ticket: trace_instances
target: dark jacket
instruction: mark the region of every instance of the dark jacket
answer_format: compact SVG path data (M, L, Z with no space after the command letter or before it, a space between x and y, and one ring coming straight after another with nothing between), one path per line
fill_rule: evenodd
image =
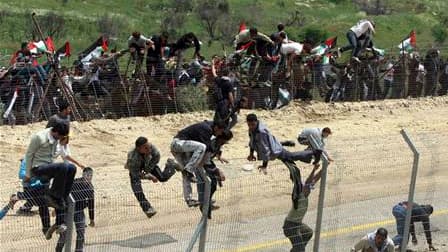
M75 211L82 211L86 208L88 208L89 212L89 218L90 220L94 220L94 188L91 182L89 182L83 178L78 178L74 180L74 181L71 193L75 201Z
M213 129L213 122L209 121L205 121L203 122L194 124L185 128L178 132L178 134L174 137L183 140L189 140L199 142L205 144L207 148L206 151L211 153L212 149L212 144L211 139L214 134Z

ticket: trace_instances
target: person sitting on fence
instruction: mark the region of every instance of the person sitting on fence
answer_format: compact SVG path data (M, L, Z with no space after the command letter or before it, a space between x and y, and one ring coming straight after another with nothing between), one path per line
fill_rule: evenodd
M146 59L146 63L147 75L152 76L155 80L160 81L164 73L164 62L165 56L164 49L167 44L168 36L168 32L164 32L159 36L155 35L150 38L154 43L153 47L148 48Z
M293 247L292 246L291 252L304 252L307 244L313 236L313 229L304 223L303 224L303 219L308 209L308 197L313 189L315 184L320 180L322 170L319 170L316 175L316 171L319 169L319 164L315 164L313 169L308 177L305 181L305 184L301 184L301 192L293 192L292 194L298 193L299 194L297 198L293 199L291 208L289 212L284 221L283 230L284 235L289 239ZM294 182L294 185L296 179L300 180L300 176L291 176L291 178ZM297 181L298 183L302 183L301 181Z
M287 68L286 77L290 76L293 64L293 61L301 60L300 56L303 54L308 54L312 51L312 47L310 43L302 43L294 42L290 41L289 43L283 43L281 46L280 51L286 58L286 64Z
M297 152L290 152L284 148L270 132L265 125L260 122L255 114L249 114L246 119L249 130L249 136L250 140L249 144L250 148L250 153L247 158L249 162L257 160L253 153L257 151L258 160L262 160L262 165L258 167L259 171L267 175L267 167L269 160L273 160L278 159L284 162L288 162L301 161L306 163L310 163L314 157L313 165L319 163L322 151L320 150L309 149Z
M222 163L229 163L226 159L222 158L222 154L221 147L229 142L233 137L233 133L229 130L225 130L221 135L213 139L211 144L212 146L212 151L207 153L205 157L204 168L206 172L206 175L210 178L211 186L209 205L208 218L211 219L211 211L219 209L219 206L216 205L213 200L213 196L216 191L218 185L222 188L222 182L225 181L225 176L221 169L218 168L213 160L215 157ZM204 202L204 195L205 185L199 176L198 178L197 189L199 197L200 206L200 210L202 211Z
M15 83L21 80L28 82L29 79L34 76L37 76L36 83L42 87L45 81L43 74L34 66L32 61L33 57L30 51L27 47L27 43L25 42L21 44L21 49L15 54L15 58L12 69L11 74L13 76L12 83Z
M84 251L85 231L86 226L85 221L85 215L84 210L88 208L89 217L90 221L89 226L94 228L95 224L94 213L94 202L95 198L94 193L94 188L92 182L93 173L93 169L87 166L83 171L82 177L75 179L73 184L73 188L71 193L74 200L74 219L73 219L76 229L76 244L75 251L80 252ZM65 244L66 238L66 233L62 233L59 237L56 248L56 252L62 252Z
M415 229L415 222L422 222L429 250L431 251L435 251L432 241L430 225L430 216L433 212L433 205L421 205L416 203L412 203L412 208L410 224L409 232L412 237L412 243L417 245L417 239ZM393 207L392 213L396 220L397 232L398 233L393 239L395 245L401 247L403 243L407 243L409 241L403 241L404 231L405 227L405 223L408 207L410 207L408 202L404 201L397 204Z
M128 47L131 54L131 56L136 65L135 64L134 76L139 76L141 67L142 65L146 47L149 46L153 46L153 41L140 34L141 33L136 31L132 33L132 34L128 39Z
M346 46L339 49L338 50L339 53L343 53L345 51L352 49L352 59L358 62L360 62L358 57L363 48L372 48L372 51L374 51L373 48L372 37L375 32L375 23L370 20L362 19L357 24L350 28L350 29L347 33L347 38L350 44Z
M351 250L351 252L355 252L359 251L364 252L395 252L394 243L388 236L388 231L384 228L380 228L373 232L368 234L361 239L361 240L357 242Z
M312 149L311 140L311 136L320 144L321 144L322 151L327 155L328 161L332 162L333 160L325 149L325 139L327 139L332 133L331 129L328 127L324 127L326 128L307 128L303 129L301 133L298 135L298 139L299 144L308 146L307 147L307 149Z
M146 198L142 187L141 180L144 179L150 180L154 183L168 181L175 173L179 169L179 165L171 158L167 159L163 172L158 165L160 158L160 153L156 147L148 141L147 137L139 137L135 142L135 147L128 153L127 160L125 167L129 172L131 187L144 213L150 218L156 214L157 212Z
M3 207L0 211L0 220L1 220L5 217L9 210L14 208L15 203L19 200L16 194L12 194L14 195L11 195L10 199L7 205Z
M241 30L239 34L235 36L234 45L236 50L246 49L249 45L249 43L254 42L258 40L264 41L268 43L273 45L275 44L270 38L270 37L262 33L258 32L257 28L253 27L251 27L253 28Z
M200 203L192 198L192 192L191 183L197 181L195 174L197 173L197 169L201 169L203 166L205 153L212 151L211 140L212 136L218 137L223 133L226 127L225 123L221 121L212 122L208 121L202 122L191 125L179 131L172 141L170 148L172 153L176 160L182 167L183 189L184 200L189 207L198 206Z

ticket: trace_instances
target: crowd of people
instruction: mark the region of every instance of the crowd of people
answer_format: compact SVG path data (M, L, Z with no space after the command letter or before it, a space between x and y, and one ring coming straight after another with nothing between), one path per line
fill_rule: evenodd
M183 196L187 207L197 207L211 218L212 211L219 208L213 198L218 185L222 186L225 176L214 161L227 162L223 157L222 147L233 139L232 129L237 123L238 113L241 108L248 108L252 95L242 91L240 82L247 81L247 85L260 88L260 83L275 91L276 96L266 104L268 108L276 108L284 105L280 89L286 88L290 96L308 99L310 94L305 71L310 71L314 79L320 80L317 85L328 101L345 100L347 81L363 69L367 69L367 74L361 78L354 77L357 85L361 83L355 95L362 99L388 98L390 89L394 98L425 95L446 95L448 67L442 68L438 50L432 50L422 66L416 54L401 54L398 62L388 62L383 76L387 92L383 92L378 84L379 78L371 78L372 71L378 73L379 65L373 70L373 62L378 65L383 56L373 44L373 35L377 26L370 20L361 20L346 33L350 45L337 49L333 40L324 42L317 47L309 41L295 42L288 38L284 26L280 24L277 31L268 36L253 28L242 27L235 38L235 53L225 58L215 57L208 64L200 54L201 43L194 33L187 33L170 45L167 33L150 37L135 32L129 37L127 50L104 53L104 39L100 40L78 58L75 68L77 76L90 72L87 89L77 89L74 78L66 68L52 77L61 79L64 99L55 96L54 103L59 112L50 118L46 127L32 136L21 166L21 178L23 182L23 190L11 196L10 201L0 213L2 219L18 200L27 201L20 210L27 212L34 206L38 207L42 225L42 231L47 239L51 239L54 232L60 235L56 250L62 251L65 239L68 198L70 193L75 201L74 221L76 225L77 238L76 251L83 251L85 236L85 208L89 210L90 226L95 226L94 189L92 181L93 169L80 163L70 155L69 140L71 114L77 111L74 93L93 92L96 97L116 92L123 94L132 91L131 104L141 107L151 95L146 85L152 83L151 88L165 91L159 94L169 100L174 97L168 86L197 83L200 79L209 80L208 86L213 90L215 115L212 120L195 123L179 130L169 146L173 158L167 159L163 171L159 166L161 154L156 146L143 136L136 139L133 148L128 154L125 166L129 173L131 188L145 215L150 219L158 212L143 193L142 181L167 182L178 172L182 175ZM329 127L304 129L297 138L299 144L307 147L303 150L291 152L285 147L292 142L279 142L255 114L248 114L246 120L248 129L250 150L247 161L261 161L258 170L267 175L269 161L280 160L288 168L293 185L292 196L292 206L284 222L283 229L285 236L289 238L293 247L290 251L304 251L314 231L303 222L308 206L308 197L321 176L320 161L323 155L330 163L334 161L325 148L325 139L333 133ZM435 250L432 244L429 217L433 211L433 206L402 202L393 207L393 214L396 219L398 234L391 240L388 236L388 231L382 228L368 234L353 247L352 251L391 251L407 242L403 240L405 213L412 208L411 229L412 242L417 243L414 226L414 222L423 222L429 249ZM25 42L14 58L14 63L0 78L11 75L11 83L33 80L42 92L46 82L50 83L49 69L55 69L58 60L52 59L49 65L42 66L33 62L35 58ZM125 88L116 59L128 52L130 56L127 68L133 64L132 78L135 85L130 89ZM107 75L115 85L115 92L104 85L100 72L108 68L119 75ZM315 166L308 178L303 183L297 161ZM352 50L350 62L341 67L334 61L346 50ZM195 64L184 66L185 50L194 46ZM10 118L17 91L9 93L6 112L3 117ZM211 179L211 198L204 199L205 189L202 172ZM405 93L404 82L407 60L413 62L408 84L409 93ZM56 210L56 222L51 226L49 207ZM330 86L323 82L326 73L336 81ZM192 195L192 183L197 185L197 200ZM74 179L78 168L82 170L82 177ZM363 53L371 53L373 58L366 59L362 58ZM146 73L141 69L146 53ZM55 54L46 48L42 52L48 55ZM443 88L437 89L437 81L441 82ZM208 75L201 72L209 66ZM55 161L60 155L63 162ZM21 62L27 66L20 68ZM311 142L317 141L318 147Z
M67 45L56 51L50 39L24 42L12 58L10 66L0 71L0 98L6 109L2 117L14 123L16 114L22 112L29 121L48 116L57 109L53 101L57 96L72 101L75 110L84 107L77 117L81 119L111 115L115 117L160 114L178 111L177 88L190 85L205 87L208 91L208 104L211 109L222 103L217 92L216 76L226 80L226 89L233 88L234 105L243 97L250 107L273 109L284 106L292 99L310 100L319 96L327 102L349 101L446 95L448 90L448 63L441 58L439 49L430 49L421 57L414 42L412 47L401 48L397 55L387 54L374 46L373 40L377 27L373 20L362 19L347 31L348 45L338 48L336 36L320 42L306 40L298 42L291 40L282 23L268 36L254 27L247 28L243 24L234 39L234 51L223 56L214 55L209 62L201 54L202 43L194 33L186 33L175 41L165 32L158 35L146 36L136 31L127 39L127 47L120 51L113 49L109 51L107 38L103 36L80 54L71 68L60 67L61 58L70 54ZM125 69L119 59L128 53L130 53ZM185 53L188 48L194 48L191 62ZM351 50L350 61L343 62L345 52ZM48 62L41 64L37 59L47 55ZM56 69L60 74L54 75ZM88 116L89 111L95 115ZM143 66L146 62L146 72Z

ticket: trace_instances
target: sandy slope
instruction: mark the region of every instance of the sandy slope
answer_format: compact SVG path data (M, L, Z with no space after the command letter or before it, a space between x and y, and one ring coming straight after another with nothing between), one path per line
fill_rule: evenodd
M446 164L448 136L448 97L407 100L333 104L315 103L308 104L296 103L276 111L254 111L279 139L295 139L300 129L304 127L321 126L330 126L334 133L329 140L328 148L336 160L329 172L329 186L328 205L335 205L387 195L391 195L407 186L405 181L396 181L397 177L407 180L410 174L409 168L413 159L398 131L405 127L428 154L432 148L437 148L437 159L422 159L422 166L428 168L421 175L420 189L429 191L448 187L447 170L435 164ZM97 243L130 237L154 230L175 234L176 230L192 228L198 217L198 211L186 208L182 202L181 178L177 175L165 184L144 184L149 197L160 213L149 222L142 213L130 189L127 172L123 168L127 152L139 135L146 136L161 150L163 162L169 155L169 143L178 130L186 125L213 117L209 111L203 113L167 115L148 118L133 118L117 120L98 120L82 123L73 122L71 144L72 156L96 170L94 182L97 192L97 227L88 231L88 243ZM241 122L234 130L235 139L224 149L224 156L231 160L230 165L222 165L229 178L216 196L222 209L216 212L214 222L240 221L245 219L284 213L288 209L290 186L286 170L279 162L272 162L268 176L240 171L248 153L247 140L247 128L244 122L244 116L252 111L242 111ZM0 168L2 175L0 179L0 202L5 202L9 194L20 187L16 176L19 158L24 154L30 135L44 127L44 122L32 125L0 128ZM1 222L0 241L5 248L43 246L53 246L41 238L38 216L30 218L9 216ZM428 139L439 140L430 145ZM309 166L304 166L306 174ZM315 200L310 206L315 208Z

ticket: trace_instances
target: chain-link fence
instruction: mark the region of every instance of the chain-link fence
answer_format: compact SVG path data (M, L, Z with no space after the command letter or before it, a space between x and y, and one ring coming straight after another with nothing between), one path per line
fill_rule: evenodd
M328 170L319 248L313 251L347 251L364 236L380 227L388 228L390 237L396 236L396 221L391 211L395 205L407 200L412 172L413 154L398 131L396 134L355 137L334 137L328 144L327 148L335 162L329 165ZM142 182L145 194L158 213L149 220L140 207L132 192L127 171L122 168L127 151L117 152L114 146L108 144L95 151L109 157L107 162L92 162L92 166L97 167L93 181L95 189L95 227L89 227L89 216L86 209L85 251L185 251L201 216L198 208L188 207L182 194L182 177L178 174L165 183ZM226 173L226 179L213 197L213 205L221 207L213 212L209 221L205 251L289 251L291 245L284 235L282 229L285 217L292 206L291 195L293 187L288 169L279 160L269 164L268 174L264 175L256 171L256 166L245 159L232 158L229 164L217 165ZM448 205L444 199L444 193L448 187L446 178L447 148L448 134L444 132L408 132L420 155L415 191L414 202L421 204L431 204L435 211L430 217L433 243L443 251L448 231L446 227ZM29 216L18 215L12 210L1 222L0 239L3 251L54 251L58 235L54 235L50 241L45 240L36 207ZM315 227L320 184L316 184L309 197L308 209L303 221L315 231ZM4 200L14 190L22 190L18 183L3 179L0 194ZM420 224L415 224L419 245L410 245L413 250L422 251L427 247L423 230ZM311 170L311 165L298 164L304 182ZM307 245L307 251L313 250L313 240ZM76 228L73 233L73 248L76 242ZM167 147L161 147L162 153L168 153ZM91 148L91 146L78 146L74 148ZM194 199L197 194L193 183Z

